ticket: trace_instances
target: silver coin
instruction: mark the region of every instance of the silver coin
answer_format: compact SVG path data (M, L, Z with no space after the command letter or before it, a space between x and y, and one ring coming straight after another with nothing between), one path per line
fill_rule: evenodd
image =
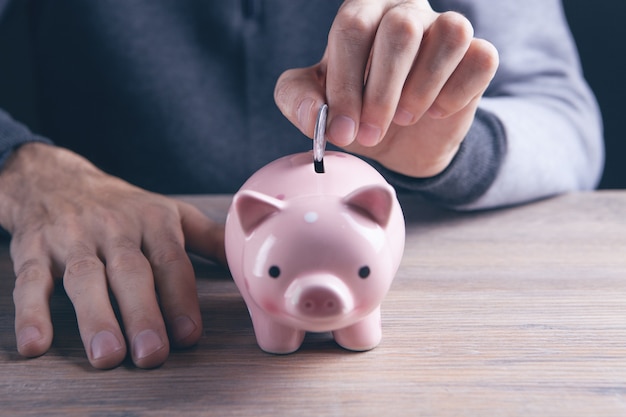
M327 104L323 104L319 109L314 132L313 145L314 167L316 172L320 173L324 172L323 162L324 152L325 154L326 140L325 132L328 110Z

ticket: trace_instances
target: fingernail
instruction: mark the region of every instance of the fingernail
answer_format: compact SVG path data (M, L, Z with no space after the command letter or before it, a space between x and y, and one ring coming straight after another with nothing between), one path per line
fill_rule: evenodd
M142 359L148 356L165 347L165 345L161 339L155 331L148 329L137 334L134 339L132 346L133 352L133 356L137 359Z
M175 341L183 341L197 329L196 324L187 316L179 316L174 320L172 328L172 336Z
M22 329L18 334L16 338L17 340L17 346L21 347L25 346L33 342L35 342L41 339L42 335L38 328L33 326L29 326Z
M300 104L297 109L297 117L300 128L305 130L308 128L310 115L311 114L311 110L315 102L312 98L305 98Z
M93 359L97 360L112 354L124 348L118 339L118 338L109 331L104 330L99 332L92 338L91 343L91 350Z
M349 117L340 115L333 118L329 126L327 133L332 142L340 146L344 146L349 144L353 141L356 127L356 123Z
M406 126L410 124L413 120L414 116L413 114L405 110L401 109L397 109L393 119L395 123L402 126Z
M366 146L374 146L378 144L380 140L381 133L381 129L377 127L370 124L365 123L361 123L359 127L359 132L357 136L357 140L361 145Z

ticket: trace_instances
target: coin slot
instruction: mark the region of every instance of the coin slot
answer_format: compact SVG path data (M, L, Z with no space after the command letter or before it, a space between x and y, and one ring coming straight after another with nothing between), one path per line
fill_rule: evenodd
M324 164L323 160L317 161L318 160L314 160L314 169L316 173L323 173L325 172L324 168Z

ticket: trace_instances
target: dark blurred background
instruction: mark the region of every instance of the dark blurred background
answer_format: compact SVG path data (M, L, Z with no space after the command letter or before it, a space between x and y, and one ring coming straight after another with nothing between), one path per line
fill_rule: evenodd
M606 157L606 165L600 188L626 188L626 135L622 124L626 119L626 58L624 57L626 36L626 0L563 0L564 8L580 53L585 75L596 95L602 109L605 129ZM28 81L31 74L22 70L16 73L16 68L29 68L18 63L28 63L29 59L24 43L27 42L27 33L23 30L24 26L23 14L18 10L11 10L9 22L2 22L0 29L0 106L11 106L7 109L17 118L36 128L36 114L28 97L34 93L33 87ZM10 100L11 104L7 104L8 97L24 97L24 100ZM19 10L27 1L14 2ZM520 7L525 7L521 1Z
M626 133L623 125L626 121L626 59L625 55L626 29L626 0L563 0L564 8L580 53L585 76L595 93L603 114L606 149L606 166L599 188L626 188Z

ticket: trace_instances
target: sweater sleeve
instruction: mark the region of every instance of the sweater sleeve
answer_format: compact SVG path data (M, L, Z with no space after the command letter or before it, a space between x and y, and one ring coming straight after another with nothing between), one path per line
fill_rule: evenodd
M13 151L14 150L21 145L28 142L39 142L52 143L48 139L33 133L26 127L13 119L6 113L0 110L0 171L1 171L6 161Z
M498 117L503 125L507 146L499 171L493 182L482 196L461 208L487 208L526 202L566 192L593 189L599 182L604 162L604 153L602 123L598 105L583 76L578 54L559 0L528 0L522 8L514 2L494 2L490 0L450 1L450 8L457 7L476 23L476 36L490 40L500 52L500 67L480 106Z
M473 125L451 165L441 174L435 177L421 180L404 177L382 170L392 183L402 189L409 189L444 205L459 209L482 209L522 203L570 191L593 189L598 183L603 169L604 155L601 118L597 103L583 77L577 51L565 19L560 0L528 0L522 7L514 2L495 2L491 0L444 0L432 3L439 11L454 10L463 13L474 25L475 36L486 39L495 45L500 54L500 65L495 77L482 99Z

